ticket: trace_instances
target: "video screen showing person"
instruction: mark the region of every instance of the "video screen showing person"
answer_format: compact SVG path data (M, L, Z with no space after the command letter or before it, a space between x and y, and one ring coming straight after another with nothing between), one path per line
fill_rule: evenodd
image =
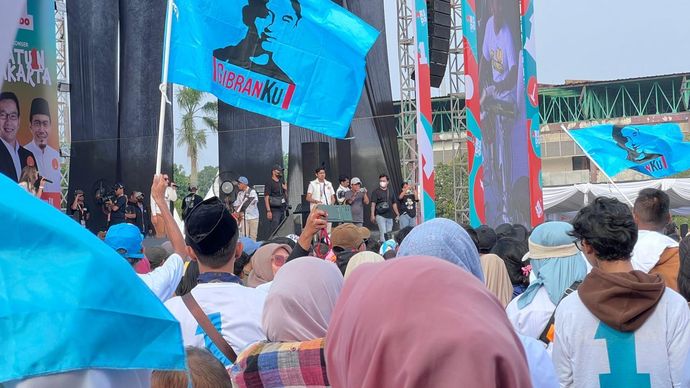
M482 135L481 150L483 158L483 173L484 203L492 205L485 208L486 224L495 226L505 222L530 225L530 206L528 152L528 133L526 127L526 122L520 18L518 1L486 0L477 3L478 21L479 80L480 92L480 123Z

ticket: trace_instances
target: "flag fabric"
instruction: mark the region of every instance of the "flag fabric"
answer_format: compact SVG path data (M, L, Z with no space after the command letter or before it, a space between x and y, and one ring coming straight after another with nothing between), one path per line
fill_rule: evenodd
M581 129L568 131L585 153L589 155L607 175L611 177L627 169L631 169L652 177L661 178L680 173L690 168L690 142L684 141L683 134L679 125L674 123L666 123L655 125L599 125Z
M137 276L127 261L87 230L55 208L28 194L15 183L0 174L0 190L5 198L0 203L0 225L0 325L0 352L4 360L0 364L0 383L32 377L84 369L148 370L152 369L185 370L185 356L179 323L151 291Z
M378 32L353 14L329 0L174 0L169 63L168 81L211 93L230 105L310 129L337 138L346 136L362 92L365 75L365 57L377 38Z

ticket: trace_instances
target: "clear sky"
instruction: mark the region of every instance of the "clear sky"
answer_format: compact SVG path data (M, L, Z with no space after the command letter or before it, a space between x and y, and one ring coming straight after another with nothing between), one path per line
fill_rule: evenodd
M560 84L567 79L578 80L604 80L683 72L690 72L690 1L686 0L567 0L534 0L538 74L541 83ZM386 12L386 29L393 95L395 99L399 98L399 78L397 64L396 0L383 0ZM218 164L217 147L217 135L209 134L207 147L201 154L199 167ZM189 162L184 148L177 147L175 151L175 162L184 166L189 173ZM175 128L179 127L180 115L175 112ZM445 94L446 90L434 90L434 95ZM285 130L283 142L285 149L287 142Z

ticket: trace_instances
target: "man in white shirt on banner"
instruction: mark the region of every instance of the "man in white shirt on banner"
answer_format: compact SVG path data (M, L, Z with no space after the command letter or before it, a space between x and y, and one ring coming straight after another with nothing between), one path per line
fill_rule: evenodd
M61 193L60 153L48 144L50 137L53 133L52 121L48 102L43 98L34 98L31 104L29 119L30 129L33 139L23 147L32 152L35 158L40 175L51 181L45 183L44 193Z
M336 204L335 191L331 183L325 179L326 177L326 171L324 167L320 167L315 170L316 179L310 182L307 191L306 199L311 205L312 210L315 206L322 205L332 205Z
M247 178L243 176L238 179L239 192L236 199L233 204L236 218L239 224L240 232L241 237L248 237L255 241L257 240L257 236L259 223L258 196L257 192L249 186L249 182Z
M213 197L194 207L185 221L186 239L189 255L198 262L200 273L197 286L190 293L210 322L237 355L252 343L266 339L261 326L262 315L266 293L256 289L243 286L239 277L233 275L235 259L242 254L242 244L238 243L239 233L237 222L219 198ZM180 323L184 345L206 348L228 368L233 364L216 346L187 307L181 297L174 297L164 304Z

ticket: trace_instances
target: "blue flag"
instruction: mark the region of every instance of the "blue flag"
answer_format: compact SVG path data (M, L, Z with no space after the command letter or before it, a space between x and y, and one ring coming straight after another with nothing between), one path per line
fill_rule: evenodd
M94 235L50 205L30 195L0 173L0 192L4 193L0 206L0 237L0 338L0 383L30 377L91 368L128 370L135 369L185 369L185 356L179 323L137 275L129 263Z
M174 0L175 8L173 12L168 81L211 93L230 105L310 129L337 138L345 138L361 95L365 74L365 56L376 40L378 32L354 15L329 0Z
M585 152L611 177L626 169L631 169L655 178L661 178L680 173L690 168L690 143L683 140L683 135L678 124L672 123L653 125L600 125L582 129L569 131L570 134Z

